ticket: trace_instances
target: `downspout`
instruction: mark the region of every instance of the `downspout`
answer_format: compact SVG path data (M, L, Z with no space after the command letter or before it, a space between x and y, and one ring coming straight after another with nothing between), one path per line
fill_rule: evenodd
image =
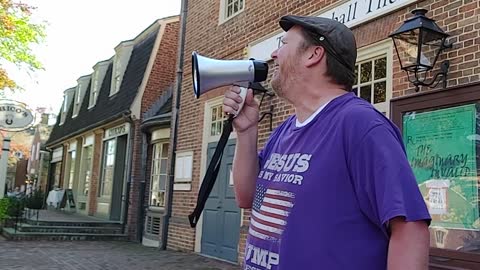
M174 175L175 169L175 155L177 144L178 121L183 74L184 49L185 43L186 23L188 7L188 0L182 0L181 9L181 23L179 35L179 43L177 55L177 61L176 84L174 93L175 103L172 107L172 119L173 127L171 137L171 146L169 149L169 156L171 157L168 175L169 175L169 180L167 196L167 208L166 214L163 220L162 233L161 249L165 250L167 246L169 221L171 216L173 200Z
M145 206L144 204L145 202L146 176L147 157L148 145L146 132L140 131L142 135L141 156L141 175L139 191L139 202L138 207L137 228L137 237L141 243L142 241L143 233L144 229L145 213Z
M132 133L132 127L135 131L135 127L134 122L131 116L131 112L127 110L122 116L124 120L130 124L129 143L129 147L128 152L129 152L127 160L128 160L127 165L128 166L127 171L127 181L125 197L125 210L122 225L122 234L125 234L126 228L128 221L128 215L130 203L130 197L129 199L130 194L132 170L133 155L134 143L134 139L135 135L133 131Z

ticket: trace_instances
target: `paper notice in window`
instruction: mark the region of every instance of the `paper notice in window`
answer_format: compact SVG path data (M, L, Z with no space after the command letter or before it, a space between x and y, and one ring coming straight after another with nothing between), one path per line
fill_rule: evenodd
M427 201L430 214L435 215L448 214L448 189L450 185L450 180L430 180L426 182L427 192L427 196L428 200Z

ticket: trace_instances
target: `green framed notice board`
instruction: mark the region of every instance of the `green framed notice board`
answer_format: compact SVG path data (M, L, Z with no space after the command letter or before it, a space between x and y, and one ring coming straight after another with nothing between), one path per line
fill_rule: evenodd
M403 125L403 138L408 158L417 180L419 186L432 216L432 226L437 226L445 228L472 229L480 229L479 214L477 167L477 147L476 143L480 136L477 132L477 104L469 104L454 107L435 109L430 111L412 112L404 113L402 117Z

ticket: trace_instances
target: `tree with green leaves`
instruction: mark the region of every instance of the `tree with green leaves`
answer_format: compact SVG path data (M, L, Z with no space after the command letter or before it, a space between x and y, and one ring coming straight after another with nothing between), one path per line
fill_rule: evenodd
M45 25L40 23L33 23L31 19L32 13L35 9L33 6L19 2L18 0L0 0L0 91L8 88L14 90L19 88L16 82L10 78L4 66L6 62L14 63L20 69L29 72L42 69L42 65L37 59L31 49L32 45L42 43L45 37Z

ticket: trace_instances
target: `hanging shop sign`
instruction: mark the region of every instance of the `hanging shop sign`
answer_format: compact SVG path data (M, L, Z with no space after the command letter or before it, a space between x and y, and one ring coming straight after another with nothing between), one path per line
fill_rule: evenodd
M0 129L7 131L20 131L25 129L32 125L34 121L34 116L32 112L27 108L26 104L19 102L11 100L0 100Z

